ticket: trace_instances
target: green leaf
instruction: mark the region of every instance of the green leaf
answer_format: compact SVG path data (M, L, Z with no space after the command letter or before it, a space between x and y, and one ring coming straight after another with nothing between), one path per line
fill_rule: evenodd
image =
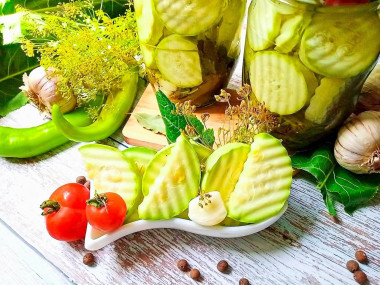
M166 129L166 133L167 139L169 143L174 143L181 133L181 130L184 130L187 124L186 120L185 120L184 116L171 113L176 110L175 104L171 102L168 98L163 92L159 90L156 94L156 96L159 107Z
M336 215L335 202L343 204L344 208L347 213L351 214L357 209L368 203L376 194L380 185L380 175L376 174L366 175L360 175L354 174L343 168L336 162L333 151L333 145L327 143L322 145L314 151L301 153L292 156L292 161L293 167L303 170L313 175L317 181L317 188L321 190L325 203L331 215Z
M164 123L166 127L166 135L169 143L175 142L177 138L181 134L181 130L185 130L187 125L194 127L198 137L196 141L210 148L212 148L215 140L214 135L214 129L205 129L203 124L195 115L191 116L185 116L172 113L176 110L175 104L171 102L168 98L163 92L159 90L156 94L157 99L159 107Z
M13 45L1 46L0 44L0 116L4 116L11 111L17 109L25 104L25 97L23 100L20 94L19 96L20 91L19 87L23 85L22 76L25 73L30 71L39 65L36 58L28 58L21 49L19 44L11 44Z
M214 142L215 142L214 129L206 129L202 134L201 138L205 145L211 148L213 148Z
M136 119L143 127L156 133L166 134L166 131L164 122L161 116L159 115L154 115L143 113L135 113L137 114L133 114L133 115Z
M12 111L17 109L25 105L28 101L28 99L26 95L22 92L21 92L16 95L17 96L12 97L9 101L5 102L5 104L0 103L0 116L5 116ZM0 97L0 102L2 101Z

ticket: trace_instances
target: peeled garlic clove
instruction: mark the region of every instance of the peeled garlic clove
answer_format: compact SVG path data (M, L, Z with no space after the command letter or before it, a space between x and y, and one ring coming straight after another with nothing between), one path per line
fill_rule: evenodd
M372 111L367 111L356 116L352 116L343 126L338 133L338 137L335 143L334 154L337 161L342 167L352 172L357 174L380 173L380 112Z
M198 224L205 226L211 226L216 225L220 223L224 220L227 215L227 211L223 201L221 197L220 192L216 191L212 191L214 192L209 192L205 194L198 196L189 202L189 208L188 215L190 219Z

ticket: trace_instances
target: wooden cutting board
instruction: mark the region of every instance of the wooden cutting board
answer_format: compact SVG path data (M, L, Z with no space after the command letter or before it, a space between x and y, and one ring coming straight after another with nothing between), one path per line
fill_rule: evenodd
M128 144L136 146L142 146L152 148L158 150L167 145L166 135L156 134L153 132L142 127L133 115L137 113L145 113L153 115L159 115L160 113L154 91L151 85L148 86L122 131L125 140ZM224 113L227 105L227 103L216 103L206 107L198 108L195 113L199 119L202 113L210 113L210 118L207 122L207 127L210 128L212 127L215 131L217 133L218 128L223 126L224 122ZM231 93L232 96L231 103L237 102L236 93L232 90L226 90Z

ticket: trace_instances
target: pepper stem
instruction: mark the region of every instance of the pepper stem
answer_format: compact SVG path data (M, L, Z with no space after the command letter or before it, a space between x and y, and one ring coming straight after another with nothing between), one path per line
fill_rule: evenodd
M47 208L50 208L46 211L44 211L40 214L44 216L45 216L55 212L58 212L61 206L60 205L57 201L49 200L45 200L40 206L41 209L44 210Z
M94 197L86 201L86 204L94 206L98 208L105 207L107 212L108 212L107 208L107 204L106 203L108 199L106 195L104 194L98 194L95 190L95 194Z

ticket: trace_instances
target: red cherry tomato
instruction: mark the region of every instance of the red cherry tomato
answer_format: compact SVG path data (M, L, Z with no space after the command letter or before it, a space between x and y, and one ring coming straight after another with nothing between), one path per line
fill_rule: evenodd
M83 185L76 183L70 183L62 186L55 190L50 197L50 199L42 203L40 207L44 210L42 215L45 215L47 230L52 237L58 240L67 241L73 241L85 238L85 235L87 226L86 211L85 213L86 205L86 200L88 200L90 196L89 190Z
M116 193L110 192L100 194L95 194L95 197L87 202L86 213L88 221L94 228L103 232L108 233L113 231L119 228L123 223L125 219L127 212L127 207L125 202L121 196Z
M369 0L326 0L325 3L325 5L330 6L335 6L352 5L358 5L368 3L371 1Z

